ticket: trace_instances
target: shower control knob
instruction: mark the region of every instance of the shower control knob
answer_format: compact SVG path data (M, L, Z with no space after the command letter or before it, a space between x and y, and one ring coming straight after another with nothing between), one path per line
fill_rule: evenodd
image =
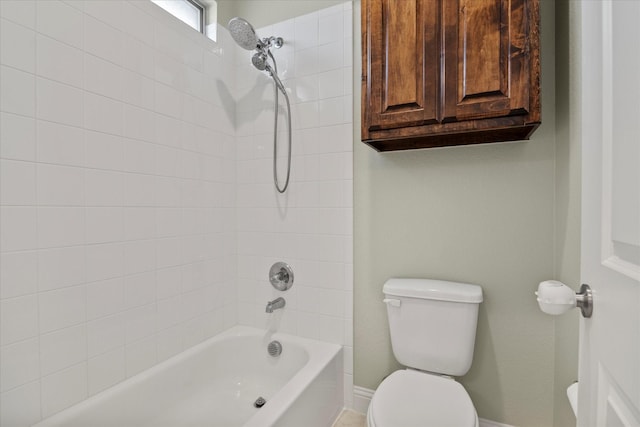
M280 291L285 291L291 288L293 284L294 276L291 266L286 263L282 262L278 262L273 264L269 272L269 280L273 287Z

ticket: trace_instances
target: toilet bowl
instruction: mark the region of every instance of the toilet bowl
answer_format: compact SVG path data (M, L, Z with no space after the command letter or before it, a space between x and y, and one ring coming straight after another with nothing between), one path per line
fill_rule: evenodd
M451 376L461 376L467 373L471 365L475 341L478 307L482 300L482 289L476 285L436 280L391 278L383 286L387 309L393 353L397 360L409 368L396 371L383 380L373 395L367 414L367 427L478 427L478 417L470 397L462 385L454 380Z
M367 413L367 427L478 427L478 418L473 403L463 386L451 378L439 376L409 369L396 371L386 378L374 394Z

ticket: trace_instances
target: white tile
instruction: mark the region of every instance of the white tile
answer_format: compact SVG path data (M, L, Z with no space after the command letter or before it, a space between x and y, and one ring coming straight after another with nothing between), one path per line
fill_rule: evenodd
M0 66L0 91L3 95L0 99L0 110L25 116L32 117L35 115L35 79L34 75L12 68L4 66Z
M83 48L82 19L82 13L76 9L62 2L55 0L42 2L42 1L37 2L37 28L39 32L66 44L79 48Z
M85 68L84 75L84 84L85 90L101 95L119 100L123 99L124 77L124 70L119 66L90 54L84 54L84 64Z
M319 315L318 326L318 340L340 344L344 344L344 319L341 318Z
M46 36L38 35L37 40L37 74L42 77L53 80L79 88L83 88L83 71L89 71L84 69L83 64L83 52L79 49L60 42Z
M116 170L122 170L124 165L124 141L121 137L108 134L102 132L98 132L86 130L85 133L86 157L85 161L87 167L91 168Z
M175 89L158 82L155 83L155 111L164 115L179 119L182 117L182 110L183 98L182 93Z
M40 367L42 376L48 375L86 360L87 356L87 335L85 325L79 325L72 327L63 329L40 336Z
M124 347L120 347L110 352L95 357L88 360L88 392L90 396L116 384L125 379L125 354Z
M85 201L84 194L84 172L81 168L44 164L38 164L37 170L38 200L38 205L43 206L83 206Z
M16 115L8 113L0 113L0 158L20 160L33 161L36 159L36 139L35 120L31 118Z
M181 271L180 267L171 267L157 270L156 281L157 288L156 292L158 300L160 300L178 295L181 289Z
M296 56L295 71L296 78L311 75L318 73L319 63L318 65L319 57L319 51L318 47L313 47L302 50L296 52Z
M36 380L40 377L39 364L39 349L37 337L6 346L0 347L0 392L4 392L11 389Z
M155 201L157 206L164 207L175 207L180 206L183 201L186 206L188 203L188 195L191 194L186 191L189 184L193 184L193 181L187 181L169 177L155 177Z
M158 331L167 329L179 323L183 316L180 300L182 298L178 295L164 299L158 301L157 306L157 327Z
M332 98L342 96L345 94L344 87L344 74L342 68L318 74L319 90L319 98L322 99Z
M182 144L181 140L182 134L182 122L178 120L158 114L156 116L156 125L155 123L157 137L156 142L163 145L171 147L180 148Z
M295 50L301 50L317 46L319 38L319 21L317 13L312 13L294 18L295 28Z
M85 92L84 97L84 128L115 135L122 135L124 127L124 107L123 103L106 97Z
M92 320L120 312L124 306L124 279L120 277L112 279L90 283L86 285L87 299L87 320Z
M131 71L124 71L124 86L123 101L129 104L144 108L153 111L155 107L155 83L152 78L146 77Z
M151 338L139 341L126 346L126 373L128 378L142 371L151 367L155 364L157 359L156 354L156 342L155 337L151 337Z
M124 133L125 137L151 142L155 141L155 114L151 111L126 104L124 112ZM151 160L154 160L152 152Z
M92 0L85 3L85 9L86 14L90 15L104 23L121 30L124 30L125 24L125 20L123 19L125 11L124 4L126 2L119 0Z
M87 206L122 206L124 199L124 174L120 172L93 170L85 170L85 182L86 186L85 195L85 199Z
M83 131L79 128L41 120L37 124L38 133L37 138L37 156L39 162L56 164L74 166L84 166L85 147Z
M85 14L84 27L84 45L85 51L119 65L123 64L124 40L124 34L120 31L102 22Z
M0 22L0 64L12 67L31 73L35 73L35 55L36 41L35 32L22 26L14 24L10 21L2 19Z
M84 244L85 238L85 220L84 209L79 207L38 207L38 248L47 248L78 245Z
M42 78L37 78L37 86L36 90L37 102L37 118L73 126L81 127L83 123L83 98L81 90L70 86Z
M0 345L5 345L37 336L38 331L38 303L36 295L30 295L0 301L0 332Z
M181 352L182 350L182 338L183 332L181 326L176 326L159 332L156 338L157 344L157 358L158 362L163 361Z
M41 419L40 402L41 404L40 381L35 381L25 385L0 394L0 407L4 408L0 414L0 424L4 426L26 427L31 426L36 423ZM3 6L10 1L0 1L0 6Z
M124 255L122 243L110 243L108 244L90 245L86 247L87 282L90 282L119 277L123 275L124 263Z
M29 294L35 292L37 287L37 265L38 267L37 254L35 251L22 252L4 253L0 254L0 264L2 267L0 270L0 299L11 298Z
M87 397L87 371L85 362L71 367L67 369L42 378L42 414L45 418L74 404L79 402Z
M125 277L124 282L124 296L125 308L132 308L153 303L156 299L156 280L155 271L143 273Z
M156 310L155 304L150 304L150 305L134 308L124 313L125 317L126 333L126 343L129 344L141 339L148 337L155 332Z
M35 0L4 0L0 2L0 16L7 19L32 29L36 28L35 27L36 4Z
M343 349L343 354L344 372L348 374L353 374L353 347L349 346L344 346Z
M156 167L156 145L151 143L132 139L127 139L125 142L125 158L124 167L125 171L146 174L154 174ZM153 121L147 126L153 128Z
M128 275L131 274L150 271L156 268L156 245L155 240L139 240L141 241L136 241L124 243L125 265L124 273Z
M135 240L150 239L156 237L156 209L148 207L128 207L124 209L124 240Z
M85 320L86 302L85 289L83 285L58 290L40 293L38 296L40 333L44 333L49 332L79 324Z
M123 314L117 314L117 315L100 318L87 324L88 345L88 356L92 357L117 348L123 346L125 342L125 323Z
M155 176L138 174L128 173L124 175L125 180L124 193L124 202L125 206L153 206L156 204L155 197Z
M124 19L126 32L136 38L144 42L149 46L154 46L154 19L139 8L130 3L125 3L125 10Z
M340 41L334 42L320 46L319 45L317 63L318 65L317 72L323 72L343 67L344 63L344 43L341 39Z
M318 26L318 44L321 45L342 40L344 35L343 30L344 20L342 10L320 16Z
M320 100L318 104L318 124L321 126L328 126L344 123L344 103L341 97L328 99Z
M124 236L124 223L123 208L119 207L94 207L90 208L86 208L86 243L89 244L114 242L122 240Z
M59 248L43 250L38 251L37 263L38 291L48 291L83 283L85 279L85 251L83 246L74 246L73 247Z
M127 37L124 55L124 66L137 74L153 79L155 78L155 61L156 51L145 44L131 37Z
M5 252L27 250L37 248L37 235L36 231L37 217L37 209L34 207L0 207L0 229L3 231L0 234L0 251Z
M5 205L34 205L36 195L35 164L30 162L7 160L0 160L0 204Z

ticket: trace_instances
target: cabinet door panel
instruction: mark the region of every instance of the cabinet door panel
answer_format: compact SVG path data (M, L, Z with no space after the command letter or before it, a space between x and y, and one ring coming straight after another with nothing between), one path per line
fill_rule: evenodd
M445 42L445 102L443 118L445 122L477 118L485 118L529 113L529 69L528 16L525 0L447 0L445 4L445 23L447 35Z
M429 0L367 0L362 4L366 9L369 28L365 42L370 53L365 74L369 75L367 90L369 94L369 108L368 129L381 129L424 124L437 122L437 110L439 71L440 71L437 26L439 1Z

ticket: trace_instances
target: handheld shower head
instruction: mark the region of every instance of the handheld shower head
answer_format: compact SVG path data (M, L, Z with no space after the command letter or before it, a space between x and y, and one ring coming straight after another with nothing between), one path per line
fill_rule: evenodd
M252 63L258 70L263 71L267 68L268 64L267 63L267 55L262 52L258 52L253 55L252 59Z
M260 47L261 43L254 29L250 23L243 19L238 17L234 17L229 21L228 26L229 31L232 37L238 45L247 50L253 50Z

